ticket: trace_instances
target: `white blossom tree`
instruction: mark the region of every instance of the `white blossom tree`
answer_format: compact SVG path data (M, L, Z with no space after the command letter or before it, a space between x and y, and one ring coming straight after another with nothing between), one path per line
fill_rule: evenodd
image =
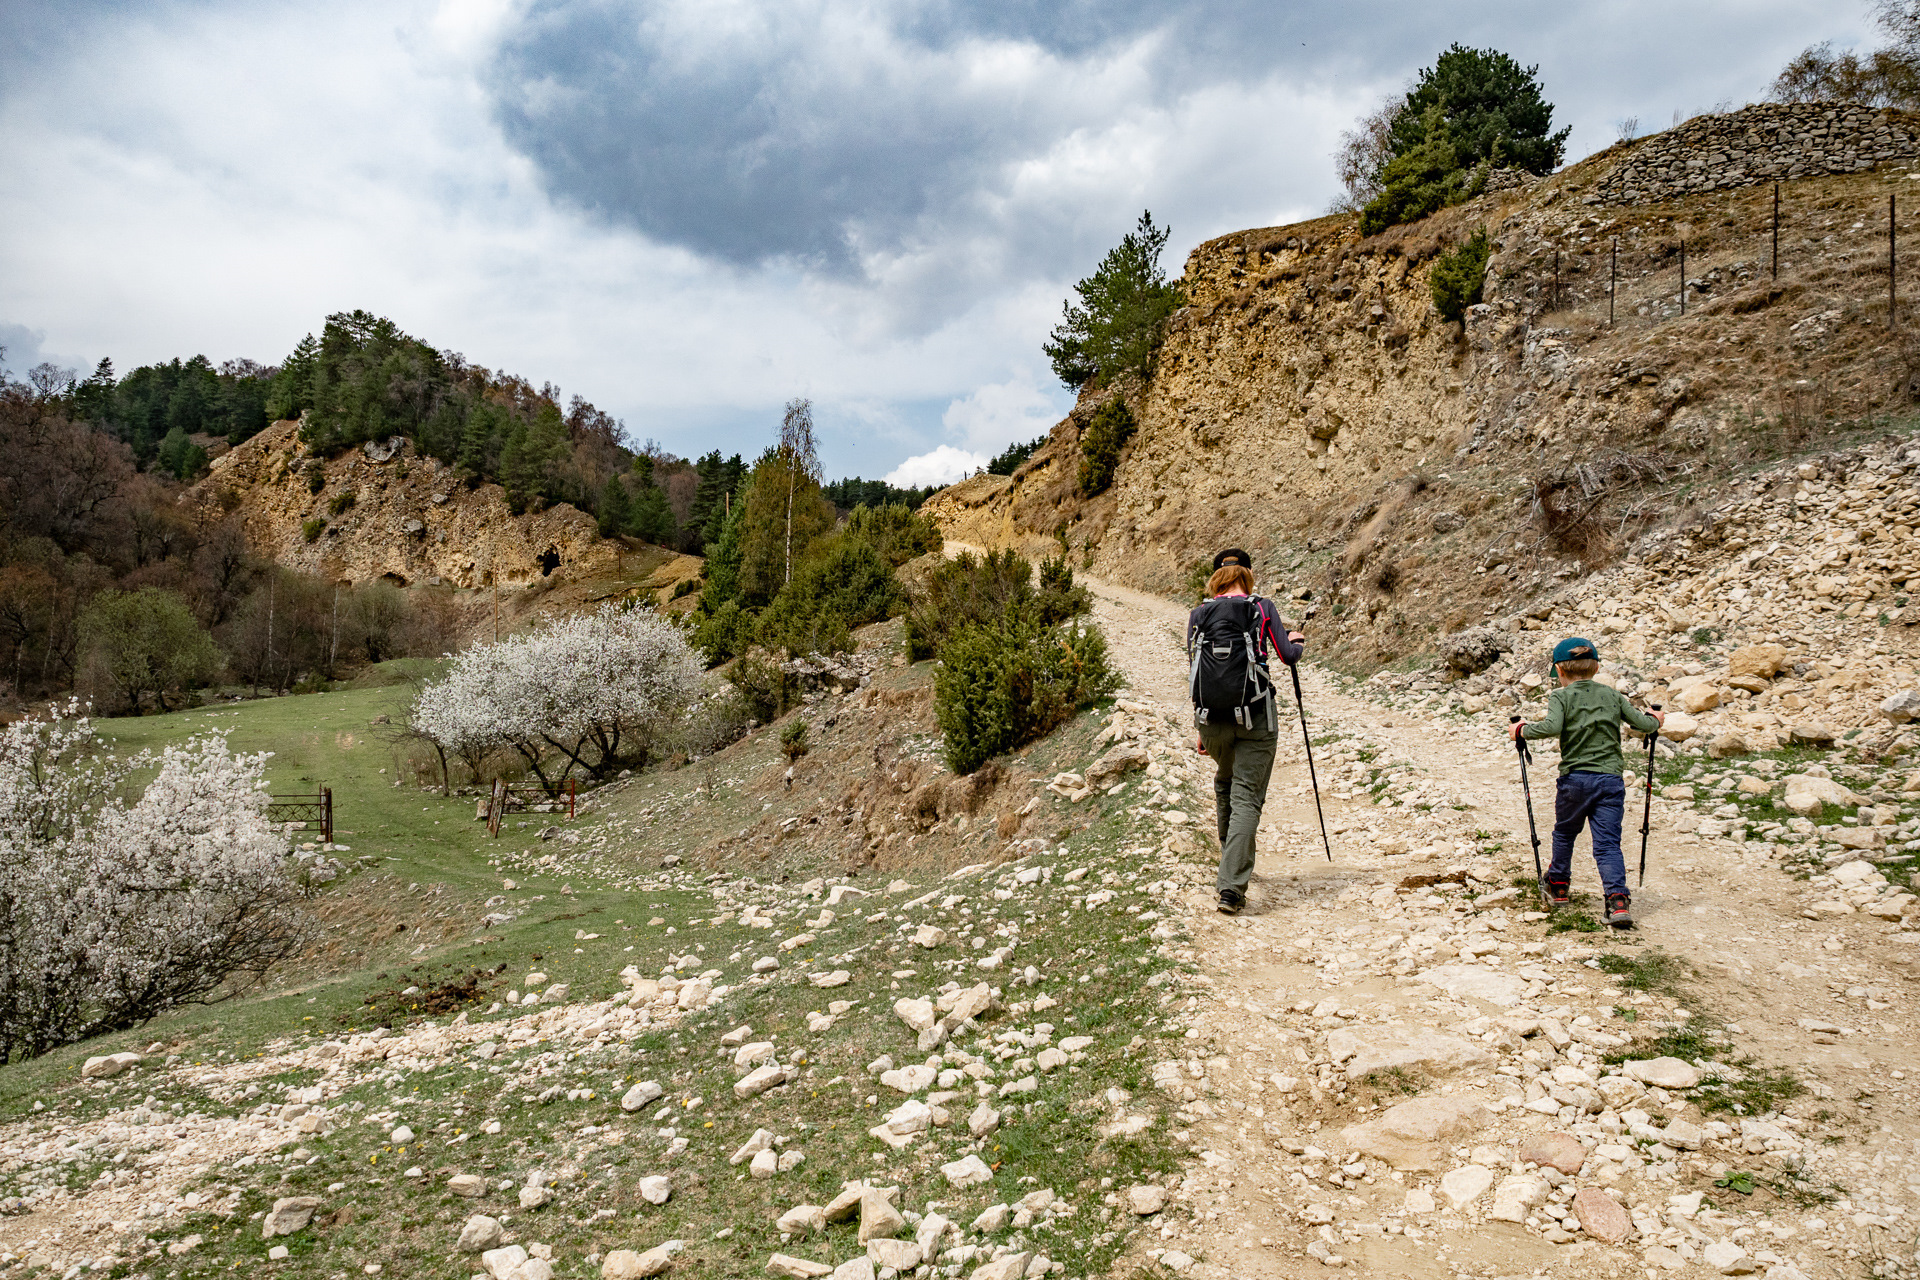
M0 731L0 1063L32 1057L64 1044L134 1026L180 1004L215 1002L237 991L236 978L254 977L299 951L309 937L282 839L264 817L263 755L236 756L218 734L120 761L103 757L77 703L56 714L17 722ZM126 795L132 775L151 769L155 774L135 799Z
M666 736L682 727L702 692L702 663L678 626L647 609L611 607L558 620L524 635L476 646L455 658L447 676L423 690L412 711L412 726L447 751L474 763L496 746L513 749L551 792L574 770L601 779L624 767L643 767Z

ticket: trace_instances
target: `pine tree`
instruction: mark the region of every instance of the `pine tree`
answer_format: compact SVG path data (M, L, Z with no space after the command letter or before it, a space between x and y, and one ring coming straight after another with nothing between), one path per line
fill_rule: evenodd
M618 474L610 475L599 499L597 514L598 529L602 537L613 537L625 532L631 521L631 505L626 487Z
M1065 321L1054 329L1043 347L1058 377L1075 390L1092 380L1104 386L1116 375L1127 372L1148 376L1168 318L1183 304L1179 284L1167 282L1158 262L1171 230L1153 225L1150 212L1143 212L1136 228L1108 253L1093 275L1075 285L1080 304L1063 303Z

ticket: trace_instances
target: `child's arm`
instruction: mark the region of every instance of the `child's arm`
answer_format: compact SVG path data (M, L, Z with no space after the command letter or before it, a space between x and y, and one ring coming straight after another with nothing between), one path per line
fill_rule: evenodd
M1522 736L1528 739L1558 738L1563 730L1563 709L1561 699L1557 690L1549 696L1546 714L1541 720L1529 723L1516 724L1512 732L1515 738Z
M1663 714L1644 712L1635 707L1622 694L1620 698L1621 716L1626 723L1643 734L1652 732L1664 722Z

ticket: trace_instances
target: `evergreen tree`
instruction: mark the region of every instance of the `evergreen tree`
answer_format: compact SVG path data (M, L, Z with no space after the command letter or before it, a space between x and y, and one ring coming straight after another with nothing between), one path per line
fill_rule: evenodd
M631 506L626 486L619 474L609 476L598 501L597 520L600 536L610 538L626 532L631 520Z
M193 442L182 428L177 426L170 429L159 445L156 456L157 465L167 473L181 480L187 480L198 474L206 466L207 456L205 449Z
M638 493L632 509L630 527L633 535L647 542L662 546L671 546L675 540L676 523L665 491L653 484Z
M1104 386L1116 375L1127 372L1148 376L1168 318L1183 304L1179 284L1168 282L1158 262L1171 230L1155 226L1148 211L1143 213L1136 228L1108 253L1094 274L1075 285L1080 304L1063 303L1065 321L1054 329L1043 348L1059 378L1076 390L1090 381Z
M275 421L295 418L314 403L314 380L319 358L319 344L310 332L300 341L274 377L265 405L266 413Z
M1390 129L1392 154L1402 158L1423 144L1433 127L1428 112L1437 106L1443 115L1458 166L1464 169L1480 163L1521 168L1536 174L1548 174L1560 165L1570 127L1549 133L1554 107L1544 99L1535 66L1523 67L1506 54L1492 49L1469 49L1456 43L1441 54L1433 66L1422 70Z
M1360 228L1362 235L1374 235L1388 227L1414 221L1459 201L1468 190L1442 109L1436 105L1426 108L1426 122L1420 144L1389 162L1380 177L1381 190L1361 211Z

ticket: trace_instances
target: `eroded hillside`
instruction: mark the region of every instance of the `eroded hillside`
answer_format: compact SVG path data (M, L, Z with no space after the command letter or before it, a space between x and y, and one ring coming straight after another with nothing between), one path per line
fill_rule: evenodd
M282 564L347 584L382 578L401 586L449 588L472 595L472 608L489 613L497 602L515 615L555 588L554 602L571 607L620 588L649 592L664 604L676 584L699 573L699 558L599 535L593 517L566 503L515 514L498 484L466 485L447 464L421 454L402 437L325 458L314 455L300 440L297 420L276 423L213 462L209 475L189 495L203 522L211 525L233 513L242 519L250 547Z
M1346 215L1238 233L1196 247L1183 273L1188 305L1174 318L1150 384L1125 388L1140 424L1110 490L1090 500L1074 492L1081 433L1105 392L1090 391L1014 477L979 477L940 494L928 506L954 539L1038 550L1064 543L1092 569L1162 591L1182 592L1203 557L1230 541L1255 552L1266 591L1324 602L1341 621L1335 657L1367 665L1431 647L1435 637L1510 611L1628 548L1637 536L1713 505L1715 487L1762 462L1883 426L1910 413L1920 369L1905 325L1888 326L1888 204L1920 170L1913 120L1858 108L1766 106L1690 122L1671 133L1617 146L1528 187L1496 193L1368 239ZM1494 246L1483 300L1455 324L1437 313L1427 280L1435 260L1484 225ZM1773 178L1779 181L1778 272L1775 276Z

